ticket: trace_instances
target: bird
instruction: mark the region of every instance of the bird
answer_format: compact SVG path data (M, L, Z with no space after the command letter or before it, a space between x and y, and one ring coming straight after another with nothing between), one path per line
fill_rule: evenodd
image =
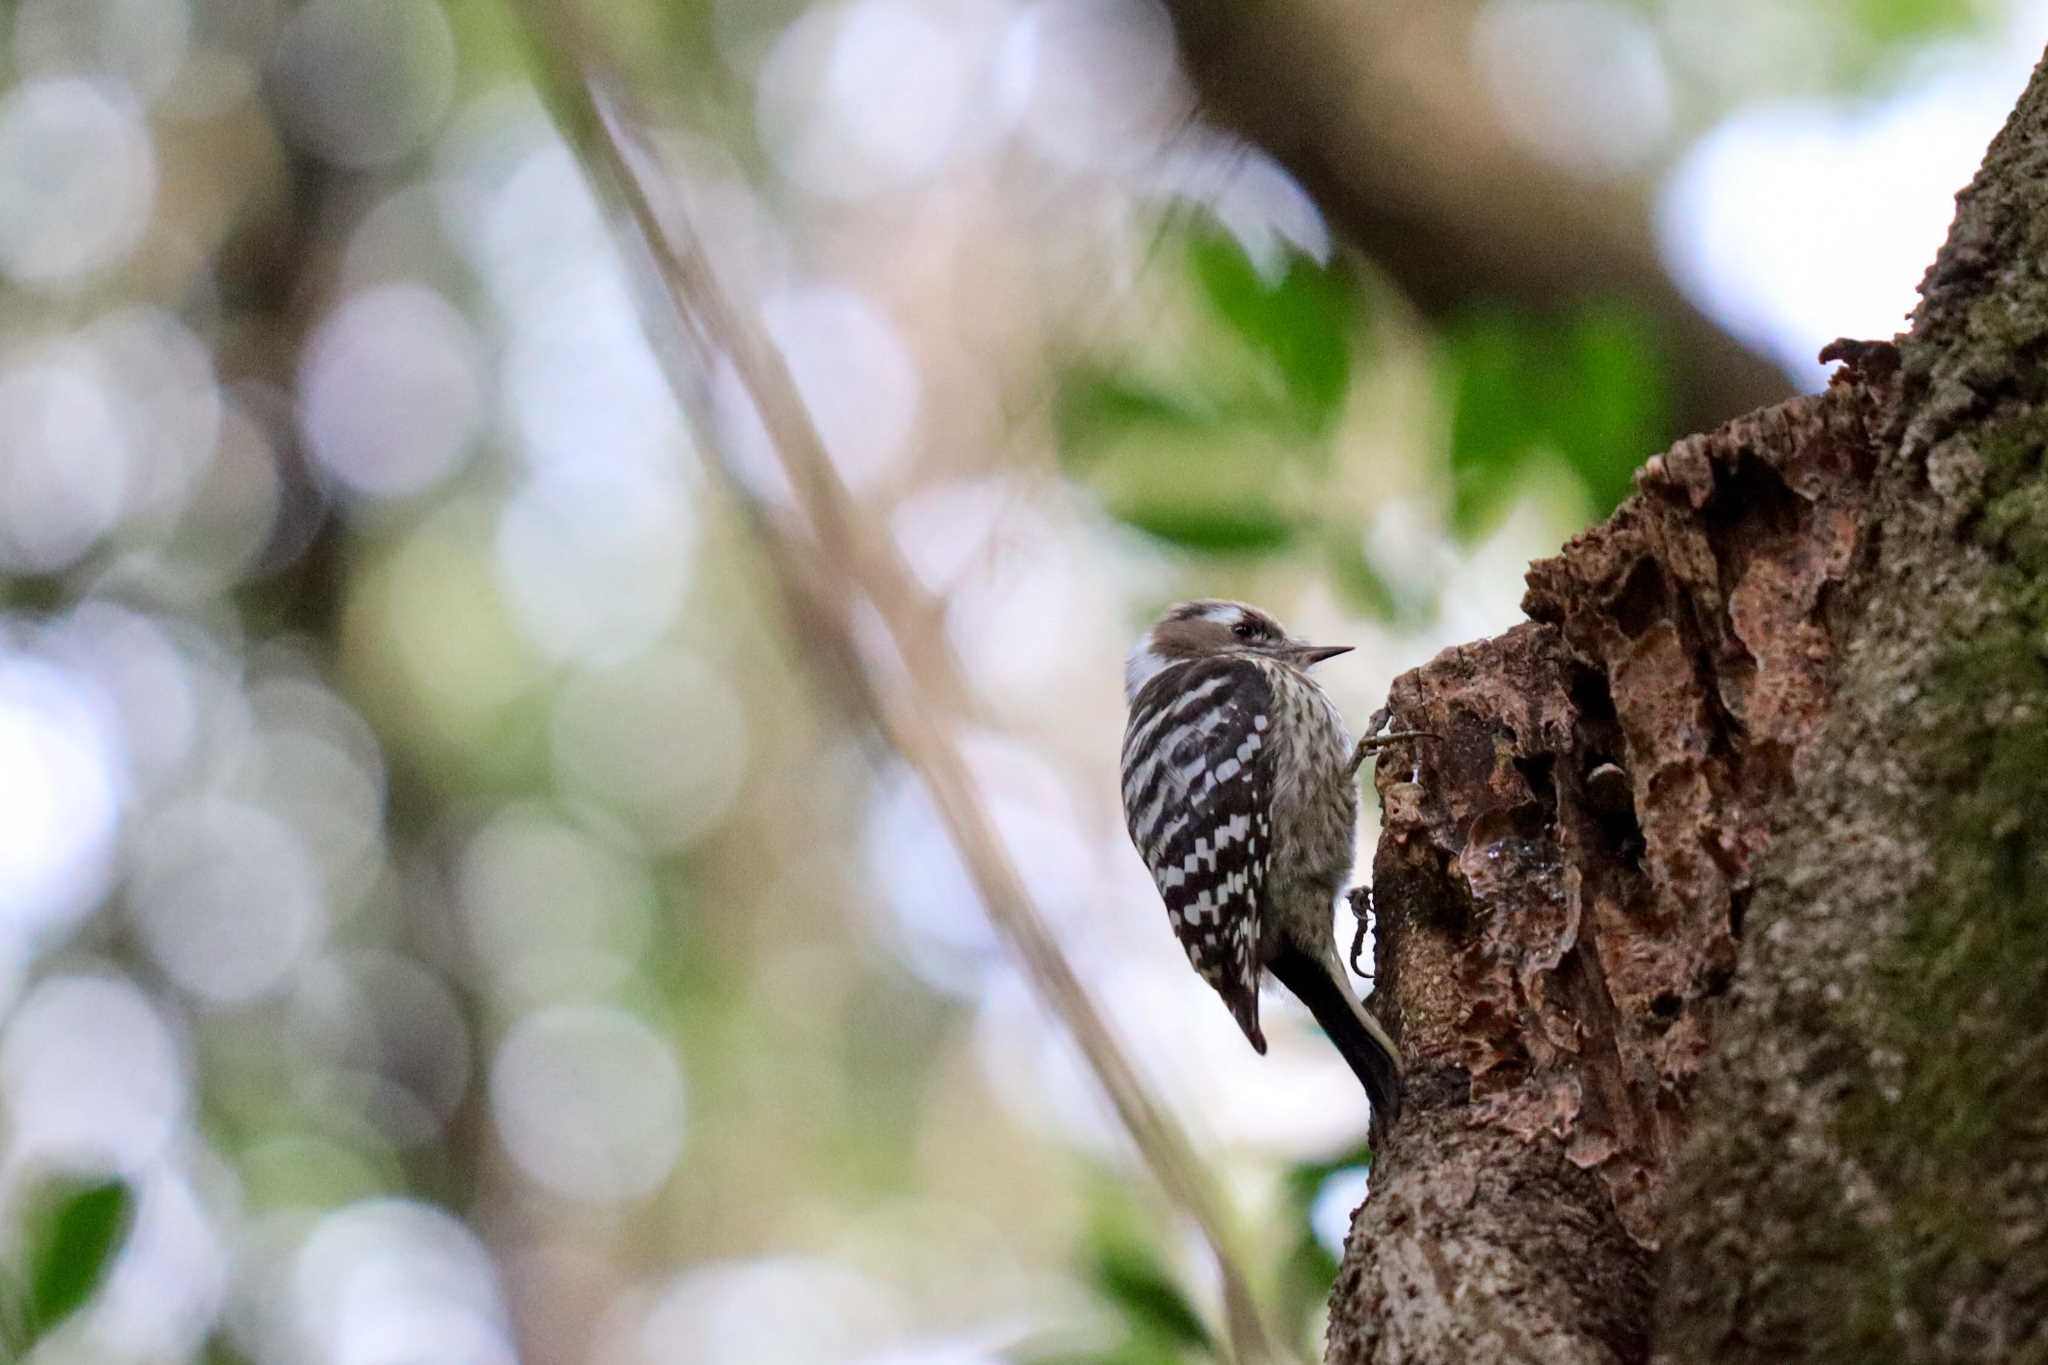
M1403 1071L1399 1047L1349 987L1334 939L1335 902L1352 875L1358 802L1355 774L1367 753L1412 731L1354 741L1336 707L1308 670L1352 647L1313 645L1290 635L1270 614L1242 602L1202 599L1175 604L1136 642L1127 659L1124 681L1128 712L1122 755L1122 794L1128 832L1149 870L1192 967L1220 994L1255 1051L1267 1051L1258 1011L1261 974L1267 970L1305 1004L1363 1085L1374 1114L1391 1123L1400 1113Z

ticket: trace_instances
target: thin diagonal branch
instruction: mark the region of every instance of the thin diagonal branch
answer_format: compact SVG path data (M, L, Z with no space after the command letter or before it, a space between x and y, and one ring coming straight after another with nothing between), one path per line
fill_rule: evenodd
M751 518L793 616L818 630L834 664L852 669L858 704L925 785L993 923L1024 963L1029 981L1069 1030L1161 1187L1201 1228L1220 1269L1229 1338L1236 1358L1247 1365L1289 1358L1264 1329L1247 1281L1231 1254L1233 1215L1187 1136L1141 1078L1033 903L997 832L949 723L949 700L966 695L954 659L927 624L933 614L919 609L923 595L883 537L867 535L778 350L720 288L703 243L677 204L656 206L625 108L566 14L542 0L522 0L549 94L614 214L631 253L647 265L656 299L646 309L666 371L715 466ZM754 496L706 416L707 378L727 364L756 408L809 528L809 540ZM862 608L871 608L907 666L884 675L858 645L854 624ZM680 346L661 347L665 332Z

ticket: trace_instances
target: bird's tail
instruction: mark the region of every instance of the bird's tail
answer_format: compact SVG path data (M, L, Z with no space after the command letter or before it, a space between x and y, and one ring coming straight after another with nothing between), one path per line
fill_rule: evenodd
M1268 964L1274 976L1305 1004L1361 1082L1375 1113L1391 1124L1398 1115L1402 1098L1402 1066L1399 1051L1387 1032L1355 996L1333 954L1326 960L1289 948Z

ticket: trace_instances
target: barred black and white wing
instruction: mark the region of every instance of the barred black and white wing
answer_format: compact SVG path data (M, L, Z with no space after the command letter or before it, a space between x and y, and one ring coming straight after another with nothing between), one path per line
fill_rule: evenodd
M1132 702L1123 752L1123 794L1128 829L1161 894L1175 930L1193 966L1221 994L1256 1050L1266 1051L1258 1016L1260 915L1271 843L1271 685L1260 666L1241 657L1198 660L1165 668L1147 683Z

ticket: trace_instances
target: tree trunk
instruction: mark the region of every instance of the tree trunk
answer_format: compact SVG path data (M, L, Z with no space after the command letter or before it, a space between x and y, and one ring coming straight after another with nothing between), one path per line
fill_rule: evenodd
M1413 1068L1409 1109L1385 1141L1333 1295L1327 1358L1333 1362L2048 1361L2048 476L2048 78L2040 69L1969 189L1902 345L1837 343L1844 366L1826 393L1755 413L1653 459L1615 517L1529 570L1526 625L1445 654L1395 684L1396 725L1440 735L1382 757L1378 780L1386 815L1374 871L1380 930L1379 996Z

